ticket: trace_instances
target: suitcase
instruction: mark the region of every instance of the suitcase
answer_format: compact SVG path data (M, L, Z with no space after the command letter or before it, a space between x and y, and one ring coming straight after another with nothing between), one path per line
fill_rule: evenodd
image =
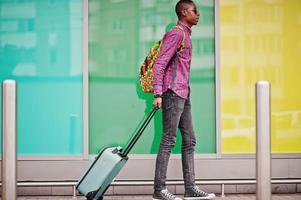
M158 109L154 108L153 109L143 122L137 132L130 141L123 152L122 147L109 147L104 149L100 152L83 177L79 181L76 186L77 191L83 195L89 200L102 200L104 194L110 185L113 180L117 175L122 168L126 163L128 159L128 154L138 140Z

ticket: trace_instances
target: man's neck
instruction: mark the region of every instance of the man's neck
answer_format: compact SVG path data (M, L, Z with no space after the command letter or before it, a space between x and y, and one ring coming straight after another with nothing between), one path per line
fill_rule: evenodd
M192 28L193 25L188 23L184 20L182 19L180 19L178 20L185 24L190 28Z

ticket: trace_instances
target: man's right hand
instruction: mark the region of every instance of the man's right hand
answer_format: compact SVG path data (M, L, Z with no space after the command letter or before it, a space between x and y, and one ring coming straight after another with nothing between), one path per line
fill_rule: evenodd
M156 97L153 102L153 106L156 108L160 109L162 106L162 97Z

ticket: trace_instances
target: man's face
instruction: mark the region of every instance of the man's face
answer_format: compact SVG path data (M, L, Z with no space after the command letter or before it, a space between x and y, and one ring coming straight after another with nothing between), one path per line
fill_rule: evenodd
M185 20L190 26L197 25L199 18L200 15L198 11L196 6L194 4L192 5L188 5L186 9L185 10L186 13Z

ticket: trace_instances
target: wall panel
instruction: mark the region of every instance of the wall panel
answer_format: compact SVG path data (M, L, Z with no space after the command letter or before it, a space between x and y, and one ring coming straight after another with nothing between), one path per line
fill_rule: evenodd
M0 81L7 79L15 79L18 83L18 153L21 155L82 155L82 125L83 121L82 114L82 0L50 1L29 0L27 1L6 1L4 0L0 2Z
M165 31L173 25L177 20L174 10L176 1L150 1L138 0L108 1L90 0L89 5L89 61L90 107L89 111L90 121L90 137L89 142L91 154L95 154L105 146L116 144L124 146L134 132L142 118L151 110L153 98L152 94L143 94L138 85L138 71L141 64L153 42L162 38ZM192 76L191 80L192 94L192 108L198 143L197 148L197 153L215 153L215 75L214 28L214 5L212 0L197 1L197 3L202 16L198 26L193 28L192 39L193 45ZM133 150L133 153L144 154L150 154L157 153L162 130L161 123L162 117L159 111L152 123ZM180 153L180 136L173 152Z
M267 80L271 82L272 108L272 151L275 153L301 153L301 88L299 83L301 71L299 59L301 52L301 40L299 34L301 30L300 13L301 15L301 5L299 0L274 0L266 1L256 0L252 1L244 0L220 0L221 42L221 70L222 136L222 152L227 154L238 153L254 153L255 149L255 83L259 80Z

